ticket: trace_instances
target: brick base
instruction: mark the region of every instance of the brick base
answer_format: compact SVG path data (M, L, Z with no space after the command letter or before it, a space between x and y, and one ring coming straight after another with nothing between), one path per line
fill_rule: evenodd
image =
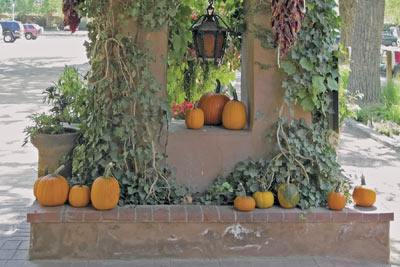
M44 208L35 202L28 214L28 219L31 223L30 259L120 259L161 258L222 258L255 257L314 256L326 256L387 262L389 261L389 223L393 218L393 213L369 209L350 208L337 212L321 209L305 212L295 209L287 210L277 207L245 213L235 211L232 207L220 206L152 206L122 207L109 211L96 211L92 208L75 209L68 206L62 206L54 208Z

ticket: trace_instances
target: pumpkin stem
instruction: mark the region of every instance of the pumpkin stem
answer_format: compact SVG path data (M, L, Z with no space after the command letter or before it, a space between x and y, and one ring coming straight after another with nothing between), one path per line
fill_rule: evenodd
M44 176L47 176L49 173L47 165L44 171Z
M219 80L220 79L216 79L216 82L217 84L215 92L218 94L221 92L221 84Z
M56 177L60 174L59 173L66 167L63 165L62 164L59 168L54 171L55 172L51 174L51 176Z
M361 179L361 185L365 186L366 184L365 176L362 174Z
M108 163L105 169L105 171L103 177L106 178L110 178L111 176L111 170L114 166L114 164L115 163L112 162Z
M238 101L238 97L237 94L236 89L233 89L233 101Z
M248 196L246 194L246 193L245 189L242 183L239 183L240 186L244 194L244 197Z

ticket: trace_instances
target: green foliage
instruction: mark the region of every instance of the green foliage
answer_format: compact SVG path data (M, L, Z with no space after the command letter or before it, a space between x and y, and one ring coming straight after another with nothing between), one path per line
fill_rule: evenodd
M312 0L306 1L307 7L307 11L303 26L298 35L298 39L296 45L287 53L289 61L285 61L281 63L282 70L288 75L288 79L281 84L286 89L285 96L285 102L288 104L300 103L305 110L323 114L326 117L329 113L329 105L331 102L329 91L338 91L339 87L336 80L339 76L337 58L339 57L339 53L335 47L336 31L340 25L340 20L335 11L336 4L334 0Z
M400 79L396 79L398 80L393 80L388 82L383 88L383 98L382 100L384 105L389 108L395 105L400 105Z
M66 66L57 83L45 90L46 94L45 101L53 106L51 110L54 113L60 114L60 120L67 123L78 123L86 119L87 115L86 107L88 103L87 102L86 95L89 93L83 80L83 78L75 67Z
M166 147L165 131L171 115L169 105L159 96L162 88L153 75L149 67L152 62L162 60L154 57L150 51L151 43L141 44L136 37L140 32L127 33L123 29L128 21L136 20L140 16L140 26L149 32L159 30L166 26L170 26L179 9L180 0L144 0L132 2L128 1L123 6L122 11L116 14L112 1L102 0L86 0L81 6L81 13L90 19L88 26L90 42L86 43L91 65L91 70L88 75L90 89L85 98L88 116L81 126L82 137L73 153L73 172L75 177L88 177L92 180L101 175L109 162L115 163L114 176L119 182L121 187L120 205L129 204L167 204L183 202L188 191L186 187L177 184L171 177L171 169L164 165L165 155L160 152Z
M303 121L291 121L281 118L276 124L277 137L274 141L277 143L276 154L271 160L261 159L257 161L250 160L238 163L232 173L225 178L220 176L205 194L194 200L201 203L221 205L232 204L235 197L241 194L241 189L239 184L242 183L248 195L258 191L271 190L276 196L279 185L285 183L290 182L296 184L299 189L301 195L301 199L298 205L301 209L308 209L313 207L326 206L326 199L329 192L333 191L339 182L337 178L340 171L340 167L336 160L336 152L332 147L328 139L329 133L325 125L315 124L310 127ZM348 188L344 190L348 194Z
M400 4L400 0L386 0L385 5L385 22L389 22L393 23L400 24L400 10L399 8Z
M27 126L24 130L25 136L24 141L22 146L24 146L28 143L29 139L29 137L38 134L60 134L65 133L65 129L62 125L60 121L57 116L52 115L54 114L38 113L34 113L27 117L33 122L33 125Z
M398 134L399 130L400 120L400 80L397 79L390 82L382 88L383 93L382 99L382 103L370 106L366 106L357 112L357 120L362 122L366 124L372 125L375 129L384 134L389 136L392 134Z
M47 89L42 93L45 94L44 101L48 103L51 107L48 113L37 113L33 114L28 117L34 124L24 129L25 137L23 146L27 143L30 136L37 134L59 134L64 133L69 130L63 127L65 123L79 123L85 118L86 112L85 108L86 104L84 100L87 93L86 88L79 73L75 68L66 66L57 83Z

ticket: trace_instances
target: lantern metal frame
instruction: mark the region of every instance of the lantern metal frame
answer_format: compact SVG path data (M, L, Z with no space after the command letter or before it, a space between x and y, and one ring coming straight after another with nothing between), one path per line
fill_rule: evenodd
M196 52L197 58L199 59L201 58L203 63L210 59L214 59L214 65L221 65L223 61L227 40L228 34L232 31L228 25L220 16L215 14L215 10L213 6L214 0L209 0L209 5L206 10L206 14L199 17L192 25L190 29L192 31L194 47ZM205 44L204 35L214 35L214 46L213 57L207 57L205 49ZM220 51L218 51L218 37L222 34L223 36L223 41L222 46ZM205 30L201 29L207 24L215 28ZM198 38L200 38L201 43L201 47L198 46ZM220 25L220 20L224 24Z

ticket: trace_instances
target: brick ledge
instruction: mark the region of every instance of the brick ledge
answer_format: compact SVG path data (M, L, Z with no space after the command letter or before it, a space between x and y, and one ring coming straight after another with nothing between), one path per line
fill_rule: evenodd
M385 222L394 220L394 213L390 211L385 210L374 207L369 208L355 207L348 207L341 211L333 211L323 208L318 208L307 211L303 211L299 209L286 209L276 206L266 209L256 209L251 212L241 212L234 210L233 206L212 206L190 205L167 205L119 207L106 211L98 211L90 206L83 208L74 208L68 205L64 205L55 207L43 207L36 200L30 208L27 215L27 221L31 223L73 222L229 222L301 222Z

